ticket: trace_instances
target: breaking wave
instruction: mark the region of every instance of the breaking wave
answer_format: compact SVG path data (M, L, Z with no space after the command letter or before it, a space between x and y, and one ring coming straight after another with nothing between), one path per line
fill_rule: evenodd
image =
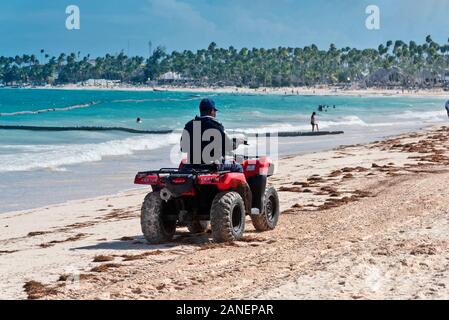
M15 146L8 145L0 146L0 172L23 171L27 171L39 169L49 169L53 170L61 166L100 161L105 157L130 155L138 151L153 150L179 143L179 135L174 133L166 135L162 140L160 135L152 135L136 136L124 139L117 140L113 140L101 143L61 145L37 145ZM1 149L10 149L14 147L20 149L20 152L12 154L1 154Z
M90 107L99 103L100 102L89 102L89 103L73 105L71 106L59 108L49 108L37 110L29 111L21 111L6 113L0 113L0 117L9 116L30 115L35 115L44 113L68 111L77 109L86 108Z

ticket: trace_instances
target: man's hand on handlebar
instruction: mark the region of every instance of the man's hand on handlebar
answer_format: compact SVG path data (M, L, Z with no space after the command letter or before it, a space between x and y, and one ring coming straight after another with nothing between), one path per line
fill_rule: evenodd
M248 140L247 140L245 136L245 138L237 137L238 138L233 138L233 142L234 142L235 149L242 145L248 146L249 144L248 145Z

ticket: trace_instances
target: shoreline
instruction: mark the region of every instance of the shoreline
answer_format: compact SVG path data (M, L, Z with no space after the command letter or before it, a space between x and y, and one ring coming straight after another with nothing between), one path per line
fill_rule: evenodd
M305 150L298 151L299 147L297 148L295 147L291 150L294 152L283 153L282 156L287 155L295 154L301 152L301 154L304 154L312 152L325 151L334 148L337 144L342 145L352 143L353 138L356 135L351 135L346 132L345 136L333 138L331 139L335 139L332 141L326 141L322 143L320 139L313 139L313 143L305 139L306 143L300 148ZM124 190L121 186L126 184L124 183L117 188L119 185L118 181L111 184L114 188L103 190L102 186L96 189L101 191L100 192L96 191L90 192L84 191L79 191L80 194L70 194L70 192L61 192L59 196L54 198L59 202L62 201L71 200L104 195L110 194L112 192L118 192ZM106 156L101 156L101 161L83 162L72 164L58 166L57 168L44 168L27 172L35 173L36 172L42 171L40 177L38 173L34 174L39 178L43 176L47 173L43 170L58 170L61 166L63 171L67 169L65 167L73 167L74 171L81 168L86 170L86 176L88 176L87 170L88 166L94 166L98 164L100 167L104 163L109 160L114 161L116 158L113 156L104 155ZM16 210L29 209L29 207L25 205L21 204L21 198L16 199L15 196L7 192L5 194L10 196L5 198L9 199L9 203L4 202L5 204L4 206L0 206L0 213L8 212L13 209ZM370 129L360 129L360 136L354 139L359 140L355 143L363 143L371 141L379 138L374 136L376 130ZM383 136L389 136L392 134L398 134L407 131L415 130L417 127L421 127L421 125L415 125L411 126L405 130L401 130L401 127L397 127L389 126L384 132ZM41 192L33 192L30 194L37 194L34 200L38 202L38 207L48 204L45 188L41 188ZM122 158L125 162L126 161L135 155L138 152L131 151L131 154L127 155ZM134 176L135 172L131 173L127 172L128 176L130 177ZM70 87L66 88L61 88L61 90L70 90ZM235 88L222 89L225 90L235 90ZM65 95L65 93L59 91L60 95ZM296 143L293 139L289 144ZM62 176L62 180L69 177L64 177L60 174L59 176ZM80 88L77 90L83 90L87 88ZM82 184L80 183L76 186L80 189L82 189L78 187ZM386 98L386 101L392 101L390 99ZM122 88L119 90L126 90L126 88ZM91 88L92 90L96 90L96 88ZM371 130L373 132L368 132L367 130ZM57 179L53 180L58 183ZM247 89L246 90L252 91L254 90ZM315 145L315 141L319 142ZM364 103L361 100L360 104ZM413 103L420 103L419 101ZM341 140L342 141L334 141L335 140ZM201 89L194 89L197 90L203 90ZM301 145L302 141L298 144ZM205 87L204 90L208 90ZM43 91L42 94L46 94ZM340 129L334 126L334 128ZM104 166L110 166L108 164ZM116 90L114 89L108 89L111 90ZM0 116L0 121L2 119ZM60 190L64 190L63 188ZM52 201L53 203L56 201ZM10 93L14 94L13 92Z
M363 97L398 97L421 98L449 98L449 91L445 91L441 89L425 89L412 91L410 90L392 89L371 88L363 89L354 88L348 89L344 89L328 86L320 86L315 88L301 87L289 87L273 88L269 87L265 88L252 89L248 87L197 87L163 86L152 87L146 86L130 86L126 85L110 87L94 86L85 86L74 84L67 84L69 85L55 86L27 87L18 89L53 90L81 90L104 91L152 92L175 92L198 93L235 94L272 95L303 96L340 96Z
M71 198L60 202L49 202L33 207L9 211L0 211L0 215L8 214L21 213L32 210L41 210L64 205L68 205L73 202L110 197L119 196L124 193L133 192L145 189L145 187L139 187L134 185L133 187L129 187L117 190L117 192L109 193L98 193L90 192L91 196ZM324 144L320 147L315 147L315 149L310 151L284 153L279 156L279 161L284 161L290 158L298 156L304 156L327 152L331 152L352 145L347 143L337 143L333 145ZM434 124L427 124L429 125L419 128L406 130L403 132L390 133L379 138L374 137L366 137L361 141L357 141L356 144L362 145L371 143L378 140L386 140L399 135L412 133L417 131L428 130L438 126ZM84 163L73 165L74 166L94 165L97 162L91 162L89 163ZM112 159L104 159L101 161L115 161ZM319 142L313 144L320 145L323 143Z
M445 287L435 287L432 278L445 258L446 247L449 240L445 227L431 222L446 220L444 212L449 204L446 186L449 182L449 129L445 125L429 128L371 143L340 147L333 150L285 157L280 160L278 174L270 179L280 193L282 214L278 228L270 233L255 233L249 221L244 239L235 243L232 248L211 243L208 235L189 235L182 228L172 243L156 246L147 245L141 235L139 220L140 206L147 189L135 190L35 209L1 214L0 221L2 250L0 254L1 291L4 299L189 299L196 298L225 299L250 297L276 299L281 297L367 299L379 297L432 298L448 298L449 292ZM367 264L391 275L410 270L410 277L397 282L390 276L391 286L401 289L397 292L390 291L389 283L383 283L377 291L371 293L365 282L358 280ZM78 274L80 282L73 286L67 279L71 273ZM306 279L311 277L315 280L314 290ZM430 188L439 185L438 195ZM430 277L420 276L420 272L426 272ZM333 281L341 275L345 280Z

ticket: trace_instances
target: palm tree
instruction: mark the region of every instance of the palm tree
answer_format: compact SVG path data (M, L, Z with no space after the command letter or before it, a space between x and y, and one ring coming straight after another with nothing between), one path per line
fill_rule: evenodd
M423 45L412 41L406 43L400 40L394 42L390 40L374 49L338 48L333 44L326 50L319 50L315 44L302 48L282 47L268 49L262 48L243 48L238 50L233 47L219 48L214 41L205 49L200 49L195 52L188 50L167 53L164 48L159 46L147 60L141 57L128 57L122 52L114 55L108 54L102 57L97 57L93 64L89 54L83 57L79 51L68 55L62 54L52 58L41 49L42 64L37 60L35 55L27 55L0 58L0 80L48 82L54 80L52 76L58 71L59 75L58 82L77 82L92 78L115 79L133 83L141 83L149 79L154 80L167 71L174 71L203 84L247 85L251 87L329 84L352 82L364 83L366 78L376 71L383 69L388 72L394 69L399 71L403 85L418 81L420 76L429 72L436 76L443 77L449 66L449 44L440 45L427 36ZM377 85L386 85L389 81L383 81Z
M30 57L30 62L32 65L36 65L38 62L39 64L39 62L34 54L33 53Z
M41 61L43 61L43 58L45 50L43 49L40 50L41 57Z

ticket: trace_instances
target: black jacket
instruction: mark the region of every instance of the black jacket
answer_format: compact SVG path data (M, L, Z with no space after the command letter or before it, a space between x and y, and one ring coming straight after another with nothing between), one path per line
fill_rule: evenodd
M202 164L223 163L226 155L235 150L237 146L236 142L227 135L222 124L210 116L202 117L198 117L188 122L185 126L181 140L181 151L188 153L188 164ZM215 141L215 139L219 139L219 141Z

